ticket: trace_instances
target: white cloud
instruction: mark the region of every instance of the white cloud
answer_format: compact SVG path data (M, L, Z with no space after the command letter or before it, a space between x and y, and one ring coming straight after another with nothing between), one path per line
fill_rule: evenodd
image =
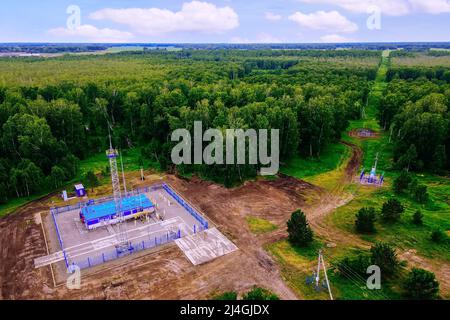
M297 0L300 2L307 3L324 4L335 5L354 13L368 13L369 7L378 6L383 14L391 16L401 16L410 14L415 12L420 13L428 13L433 14L446 13L450 12L450 3L446 0Z
M350 42L354 41L351 39L340 35L334 34L328 34L330 35L325 35L321 37L320 38L321 41L325 43L337 43Z
M72 29L64 28L55 28L48 31L48 34L59 39L67 40L69 38L73 41L78 41L82 42L86 41L99 42L113 43L120 42L126 42L134 37L132 33L113 29L106 28L100 29L94 26L90 25L81 25L76 28Z
M368 9L374 5L379 7L382 13L395 16L408 14L410 10L407 0L297 0L305 3L310 3L329 4L338 6L342 8L351 12L358 13L367 13Z
M282 19L282 16L277 14L275 14L271 12L266 12L265 15L265 19L271 21L278 21Z
M220 8L213 4L207 2L193 1L188 3L183 3L181 10L176 12L165 9L153 8L148 8L102 9L91 14L90 18L96 20L108 20L129 26L132 30L140 34L153 36L176 32L192 32L215 33L221 33L235 28L239 26L239 21L237 13L231 8L227 6Z
M450 2L447 0L410 0L411 6L412 4L413 9L419 12L424 12L432 14L449 13L450 13Z
M358 30L358 26L336 11L318 11L313 13L307 14L300 12L296 12L290 16L289 15L289 20L293 21L302 26L310 29L317 30L321 30L344 33L350 33L354 32Z

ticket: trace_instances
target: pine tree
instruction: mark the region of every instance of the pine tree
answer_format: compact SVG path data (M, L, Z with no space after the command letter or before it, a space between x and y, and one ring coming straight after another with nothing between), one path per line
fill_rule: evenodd
M401 214L403 213L405 209L404 208L402 204L396 199L391 199L389 200L383 204L382 208L381 213L383 220L390 222L394 222L400 219Z
M371 254L371 258L372 264L380 267L383 276L390 276L394 274L398 269L399 265L399 261L395 250L393 247L386 243L379 242L370 248Z
M305 214L299 209L292 213L291 217L287 224L289 236L289 240L292 244L300 246L306 246L310 244L313 240L313 232L308 223Z
M376 219L376 215L375 210L372 206L368 208L361 208L357 214L356 213L356 217L355 226L357 231L361 233L373 233L375 230L374 223Z
M91 191L100 184L98 179L94 172L92 171L88 171L85 178L89 187L91 187Z
M414 213L413 218L413 223L417 225L422 225L423 223L423 215L420 210L418 210Z
M393 185L395 193L399 194L406 190L412 181L411 175L405 170L403 170L399 176L394 180L394 184Z
M435 274L426 270L417 268L413 268L405 281L404 286L405 291L407 297L414 299L421 300L428 300L437 298L439 291L439 282L435 279Z

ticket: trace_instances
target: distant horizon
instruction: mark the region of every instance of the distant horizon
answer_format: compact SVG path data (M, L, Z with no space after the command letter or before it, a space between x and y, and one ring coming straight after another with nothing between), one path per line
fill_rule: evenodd
M366 44L450 44L450 41L383 41L377 42L359 41L357 42L338 42L340 43L332 42L276 42L272 43L266 42L244 42L240 43L226 42L118 42L120 43L112 42L111 43L105 42L0 42L0 45L9 44L28 44L35 45L33 44L50 45L60 44L69 45L102 45L104 46L109 45L113 46L128 45L207 45L211 44L218 45L266 45L264 46L273 45L281 46L279 45L331 45L338 46L343 45Z
M244 1L230 0L98 0L94 1L82 0L44 0L37 2L20 0L0 3L0 43L7 43L139 43L233 44L340 43L444 42L450 41L450 0L398 0L394 1L376 0L251 0Z

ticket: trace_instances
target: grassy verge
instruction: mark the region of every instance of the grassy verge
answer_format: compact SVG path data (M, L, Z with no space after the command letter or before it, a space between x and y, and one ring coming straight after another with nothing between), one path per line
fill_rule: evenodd
M435 244L430 241L430 234L433 229L440 228L446 230L450 229L450 211L448 197L448 179L428 174L417 175L418 180L422 183L427 185L431 200L425 205L421 205L412 200L408 195L398 196L393 193L391 185L399 173L392 169L392 146L389 142L389 135L382 131L377 138L359 139L345 135L344 140L360 146L364 153L362 165L367 171L372 166L377 153L379 153L378 171L387 170L386 182L383 188L354 185L354 199L345 206L338 208L334 214L328 217L329 222L348 232L354 232L354 216L361 207L372 206L379 209L386 200L395 196L406 206L406 211L400 222L390 225L377 223L378 234L371 236L363 236L364 239L373 242L379 240L391 242L401 248L417 250L418 253L429 258L450 259L450 248L448 244ZM351 122L349 131L356 128L369 128L375 130L381 130L375 117L378 109L379 98L386 86L385 78L389 62L385 53L372 91L370 95L369 102L365 119ZM411 221L413 213L419 209L423 212L425 222L423 226L415 226Z
M275 258L281 267L282 277L301 299L312 300L320 299L321 300L329 300L328 290L324 288L317 290L314 285L307 284L306 279L312 275L317 268L318 250L323 247L321 240L316 240L312 245L306 248L300 248L292 246L288 241L282 241L268 245L267 249ZM334 299L345 300L358 300L362 299L366 300L393 299L399 298L400 294L397 289L398 284L394 282L386 282L380 291L375 292L368 290L364 279L355 276L347 277L339 273L336 266L338 262L345 256L357 253L354 248L337 248L325 248L326 255L325 260L331 289ZM324 279L323 271L321 271L321 279Z
M144 169L150 168L159 169L156 163L152 162L145 158L141 157L141 148L134 148L132 149L123 150L122 157L124 165L124 169L126 172L131 171L135 171L140 170L140 162L142 161ZM96 174L100 172L106 168L109 168L109 162L104 152L94 155L84 160L80 161L80 173L78 179L82 178L87 171L93 170ZM119 157L118 165L120 170L120 159Z
M44 194L34 195L29 197L15 198L10 200L5 204L0 204L0 217L6 216L7 215L13 212L20 207L30 202L40 198L41 197L46 195L46 193L42 193Z
M351 202L344 206L337 209L334 214L328 217L328 222L350 233L354 233L354 227L355 215L360 208L371 206L376 208L379 213L383 203L394 196L399 199L406 209L400 221L395 223L390 224L382 223L379 220L376 224L377 232L373 235L362 235L361 238L369 242L383 241L391 243L400 249L405 250L414 249L421 255L433 259L443 260L450 262L450 242L435 243L430 240L431 232L438 228L446 231L450 229L450 207L448 197L448 181L444 178L428 175L417 177L421 183L426 184L429 190L430 198L427 204L422 205L412 200L410 196L406 195L398 196L393 194L392 189L388 187L383 188L363 187L359 189L356 197ZM422 226L418 226L412 223L412 216L416 210L421 210L424 222Z
M273 231L277 229L277 226L273 224L269 221L265 219L260 218L251 216L246 216L246 220L252 233L259 234Z
M61 189L73 190L73 183L82 182L86 173L91 170L97 174L105 170L105 168L109 168L109 162L104 152L102 152L80 161L79 173L75 178L70 181L63 187ZM10 200L5 204L0 204L0 217L13 213L16 209L45 195L56 190L47 190L39 194L28 197L15 198ZM125 172L140 170L141 151L138 147L133 149L123 150L122 158L123 158ZM142 158L143 165L145 169L151 168L154 169L159 170L158 164L154 163L147 159ZM103 185L111 182L109 177L106 177L100 180L100 184ZM119 170L121 170L120 165L120 161L118 161Z
M344 141L355 144L361 148L363 152L362 167L368 170L372 167L377 153L379 158L378 167L382 170L386 170L392 167L392 145L389 141L389 135L384 132L377 121L380 101L387 86L386 77L389 65L389 51L384 51L381 63L374 83L368 99L368 104L365 111L365 116L359 120L351 121L346 133L343 138ZM359 128L365 128L378 132L379 136L376 138L361 139L356 137L349 137L348 132Z
M392 168L392 147L389 143L389 138L381 129L377 120L377 110L382 96L387 85L385 81L389 62L388 53L384 52L378 73L369 96L368 103L363 119L351 121L347 130L342 139L346 142L359 146L363 152L362 167L369 171L372 166L377 153L379 154L378 170L386 170ZM318 249L324 246L317 239L310 248L296 248L290 245L288 241L283 241L269 245L267 249L276 259L280 265L284 279L299 296L306 299L329 299L326 289L318 292L313 286L306 284L306 278L311 275L317 264ZM351 149L345 145L339 144L330 147L329 152L325 152L321 163L306 160L296 160L282 169L284 173L298 177L330 190L334 189L339 183L346 164L351 154ZM400 297L399 283L394 282L385 284L381 292L374 292L367 289L363 278L351 278L341 275L336 268L337 262L345 256L354 255L357 248L339 247L325 249L328 255L329 275L333 293L336 299L395 299ZM378 189L370 187L363 187L356 184L350 184L342 187L342 192L351 191L355 199L345 206L338 209L336 214L330 215L328 222L334 224L348 232L353 232L354 216L358 209L362 206L361 201L366 201L374 205L380 206L391 194L388 188ZM350 136L348 132L361 128L373 129L380 135L376 138L362 139ZM381 192L378 199L371 196L378 191ZM393 229L392 235L396 234Z
M284 174L306 180L312 177L334 170L342 164L350 155L350 149L345 145L336 143L337 144L328 145L322 153L320 158L304 158L296 157L292 159L281 168L281 172Z

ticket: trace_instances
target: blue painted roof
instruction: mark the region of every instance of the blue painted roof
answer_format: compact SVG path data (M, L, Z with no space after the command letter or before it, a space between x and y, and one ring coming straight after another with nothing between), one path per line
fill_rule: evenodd
M90 221L96 219L107 217L115 214L115 201L110 201L96 205L92 205L83 207L81 211L86 221ZM146 196L142 194L143 195L134 196L122 199L122 211L124 212L129 211L140 208L147 209L153 207L154 205Z

